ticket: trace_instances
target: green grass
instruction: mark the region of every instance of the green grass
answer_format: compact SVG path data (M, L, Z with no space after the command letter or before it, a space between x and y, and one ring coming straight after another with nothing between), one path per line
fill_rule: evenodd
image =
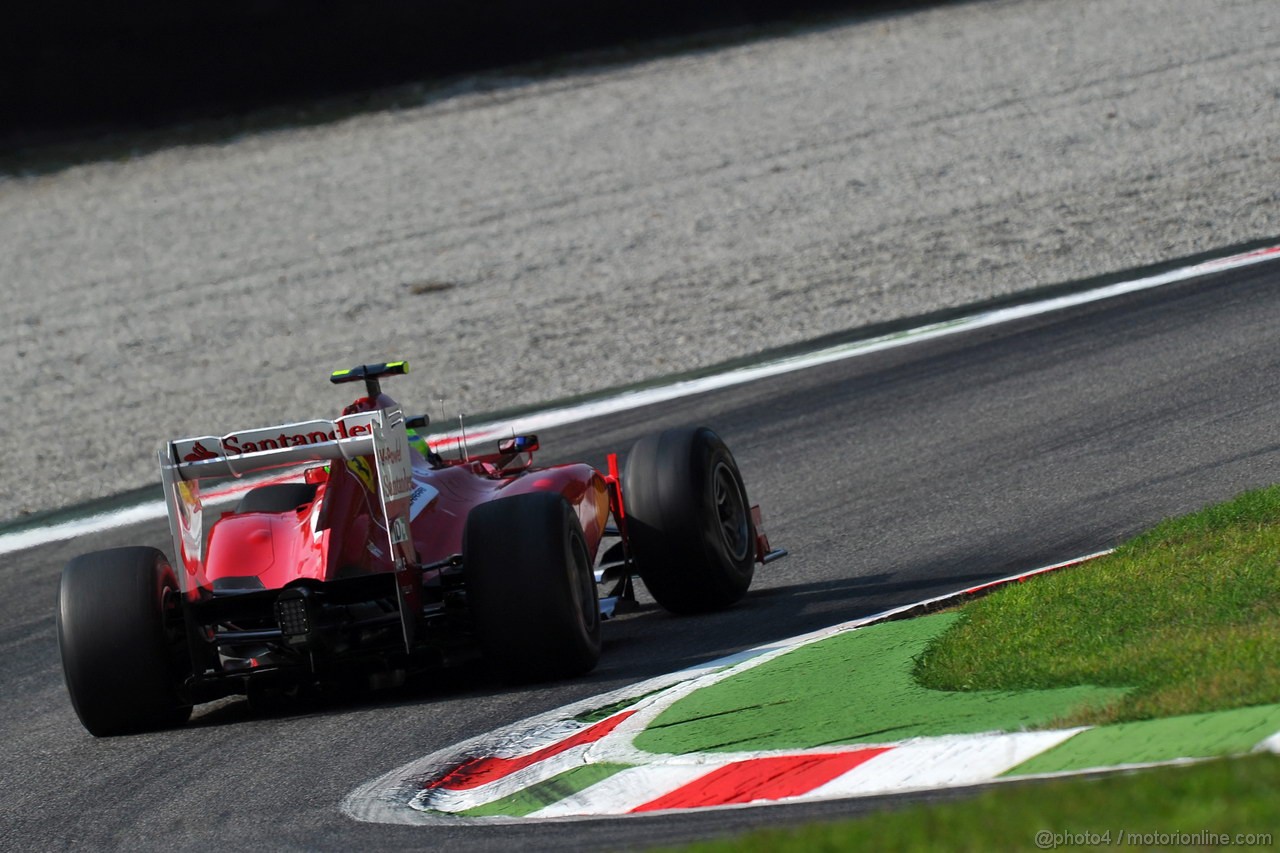
M944 635L960 616L951 612L892 622L842 633L800 648L684 696L658 715L633 741L634 747L651 753L734 752L745 750L784 750L855 744L881 744L915 737L1042 728L1083 706L1106 707L1125 691L1084 685L1048 690L990 691L943 691L923 688L912 679L913 661L935 637Z
M858 819L755 832L718 841L700 843L678 848L685 853L814 853L855 850L898 851L971 850L1035 850L1037 833L1073 834L1083 844L1059 846L1099 849L1168 849L1187 846L1175 839L1129 839L1127 833L1224 833L1234 838L1226 845L1200 844L1205 848L1236 845L1236 833L1270 834L1269 848L1280 833L1280 757L1259 755L1094 779L1067 779L995 789L959 802L915 806ZM1109 832L1109 843L1091 843L1088 833L1099 837Z
M1000 590L966 606L956 624L929 644L916 660L914 674L921 685L940 690L1033 689L1086 685L1135 688L1107 706L1085 709L1054 724L1104 724L1280 702L1280 486L1244 494L1230 502L1166 522L1100 560Z

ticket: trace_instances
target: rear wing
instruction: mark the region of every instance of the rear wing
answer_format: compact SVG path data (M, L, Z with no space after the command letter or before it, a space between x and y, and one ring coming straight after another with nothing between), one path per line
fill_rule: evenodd
M222 436L203 436L169 441L160 451L161 477L175 550L191 575L202 575L206 534L199 482L209 479L239 478L251 473L314 462L372 457L376 473L374 478L390 552L398 570L417 561L409 531L410 498L413 490L411 457L404 415L399 408L356 413L333 420L319 420L241 431Z
M192 481L211 478L240 477L250 473L313 461L356 458L373 454L373 425L382 425L383 411L355 413L335 420L317 420L235 432L221 437L207 436L171 440L161 452L162 471L171 471L177 480Z

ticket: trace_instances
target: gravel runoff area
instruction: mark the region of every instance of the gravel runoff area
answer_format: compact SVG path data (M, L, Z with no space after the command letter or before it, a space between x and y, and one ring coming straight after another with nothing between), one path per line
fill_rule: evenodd
M424 95L419 105L304 128L247 134L227 144L187 146L30 177L0 178L0 274L5 296L0 361L5 365L1 521L156 482L155 449L164 439L332 414L351 395L325 382L329 370L391 356L410 358L415 373L388 389L413 409L446 395L449 408L481 412L631 383L867 324L1280 234L1280 3L1268 0L998 0L815 26L713 48L529 78L490 76Z

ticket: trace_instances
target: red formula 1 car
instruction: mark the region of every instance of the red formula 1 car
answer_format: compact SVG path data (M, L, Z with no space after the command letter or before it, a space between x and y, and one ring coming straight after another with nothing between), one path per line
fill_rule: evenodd
M380 387L381 378L408 372L404 361L335 372L333 382L364 381L367 392L342 417L169 442L161 452L161 469L177 564L153 548L122 548L77 556L61 573L57 627L64 674L73 705L85 728L99 736L167 727L187 720L193 705L238 693L264 697L351 677L373 684L399 683L409 672L482 658L510 680L555 679L591 671L601 652L601 621L633 602L632 575L637 573L658 603L679 614L727 607L746 594L756 564L779 557L761 530L758 507L751 507L734 458L719 437L707 428L671 429L635 444L620 477L613 454L604 473L584 463L534 468L535 435L514 435L484 455L469 455L465 442L447 460L412 432L427 425L425 416L408 419ZM293 470L292 481L259 485L211 520L205 513L200 486L268 469Z

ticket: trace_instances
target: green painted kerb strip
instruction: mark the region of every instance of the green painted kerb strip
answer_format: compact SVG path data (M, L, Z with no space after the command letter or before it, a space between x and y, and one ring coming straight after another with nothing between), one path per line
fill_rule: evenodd
M635 740L636 747L655 753L809 748L829 745L894 742L912 737L1020 730L1046 726L1082 706L1101 707L1125 694L1125 688L1077 687L1035 691L935 691L918 686L912 676L913 658L958 618L954 612L891 622L843 633L798 649L685 697L657 717Z
M486 816L501 816L522 817L579 792L623 770L628 769L628 765L603 763L581 765L501 799L460 813L467 816L479 817Z
M1170 761L1180 758L1204 758L1247 753L1268 737L1280 731L1280 705L1268 705L1113 725L1087 730L1007 772L1008 776L1075 771L1101 767Z

